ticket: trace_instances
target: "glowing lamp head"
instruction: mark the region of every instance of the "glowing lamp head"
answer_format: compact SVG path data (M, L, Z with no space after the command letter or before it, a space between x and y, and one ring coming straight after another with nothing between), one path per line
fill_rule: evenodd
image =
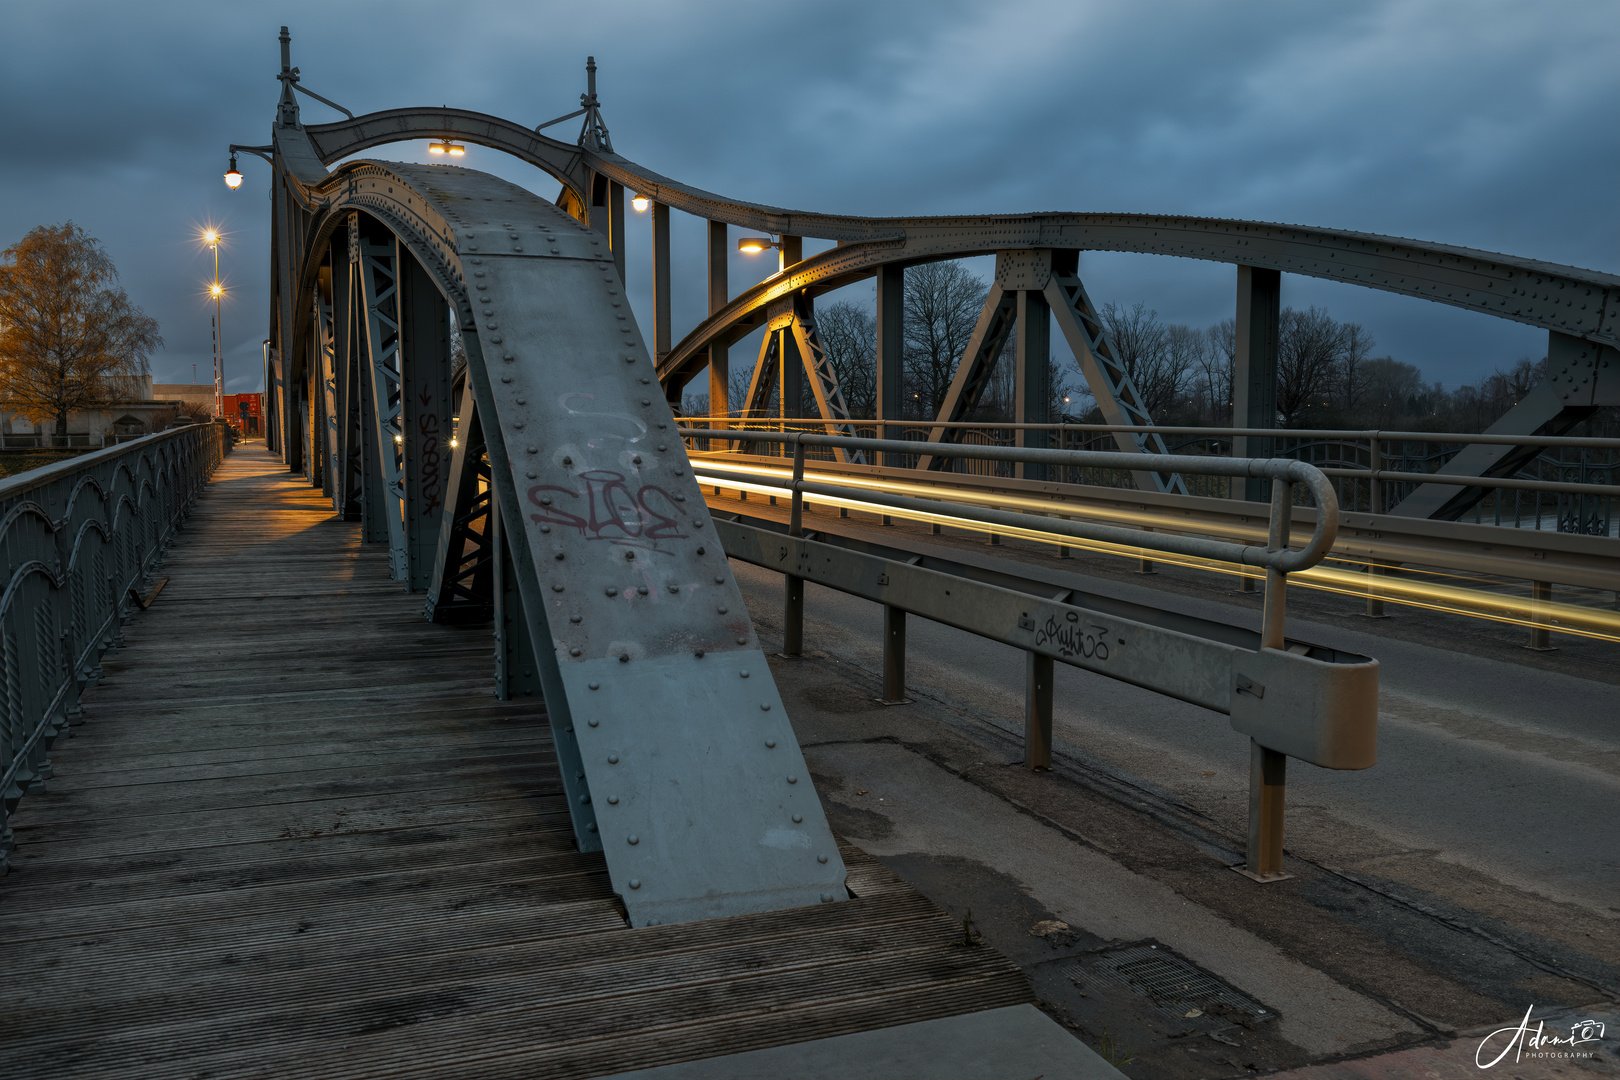
M216 230L210 229L206 229L203 235L203 239L204 243L210 246L218 245L219 235Z
M639 213L647 210L651 202L648 196L638 193L633 196L631 202L635 211Z
M777 243L766 238L754 236L740 238L737 246L739 251L746 254L756 254L779 246Z
M399 434L394 435L394 440L396 444L402 444L403 440L403 436Z
M428 149L429 153L435 155L447 155L455 157L463 156L465 152L465 146L448 140L437 140L430 143Z
M216 299L220 298L223 294L224 291L223 286L216 282L211 285L210 290L210 296Z
M227 185L232 191L241 186L243 178L238 168L236 156L233 152L230 157L228 169L224 174L224 179Z

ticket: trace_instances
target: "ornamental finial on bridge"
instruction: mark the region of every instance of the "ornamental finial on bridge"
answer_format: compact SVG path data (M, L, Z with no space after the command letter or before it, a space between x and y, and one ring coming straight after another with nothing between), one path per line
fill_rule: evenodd
M613 152L608 130L600 115L596 86L596 67L594 56L588 56L586 68L587 74L587 92L581 95L581 101L585 114L585 118L578 144L603 152Z
M293 91L293 85L297 79L297 72L291 67L290 56L290 35L288 26L281 26L279 38L281 51L281 70L277 77L281 81L282 89L279 103L277 125L284 127L299 127L299 110Z

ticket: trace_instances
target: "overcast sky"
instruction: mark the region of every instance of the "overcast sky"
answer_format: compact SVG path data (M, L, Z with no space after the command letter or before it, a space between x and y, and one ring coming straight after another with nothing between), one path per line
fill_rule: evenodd
M228 142L265 143L277 99L278 27L288 23L305 85L359 112L443 103L534 124L577 107L586 54L596 55L604 113L618 153L669 176L739 198L822 212L893 215L1073 210L1207 215L1337 227L1421 238L1620 273L1620 8L1616 0L1303 3L1015 2L676 2L585 6L535 2L105 3L0 0L0 247L36 226L71 219L105 243L132 298L160 322L167 345L152 362L158 382L210 381L208 254L193 239L204 222L222 226L228 389L257 390L268 315L268 166L244 157L242 190L223 187ZM1545 348L1545 334L1508 322L1357 288L1284 275L1284 302L1363 322L1386 352L1452 387ZM1205 325L1231 314L1234 271L1222 265L1147 256L1088 254L1081 268L1095 301L1147 302L1167 320ZM703 314L701 224L675 213L677 338ZM493 151L470 147L464 166L497 172L552 199L556 182ZM647 326L650 224L631 221L629 291ZM374 148L368 157L424 162L425 143ZM734 291L775 266L736 257ZM304 120L325 123L338 115L304 98ZM869 301L869 284L846 291Z

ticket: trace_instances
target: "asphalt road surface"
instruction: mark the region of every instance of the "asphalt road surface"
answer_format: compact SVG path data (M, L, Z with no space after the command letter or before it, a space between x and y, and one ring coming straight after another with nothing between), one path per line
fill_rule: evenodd
M1288 636L1376 657L1381 665L1379 764L1362 772L1336 772L1290 761L1286 845L1293 881L1259 886L1225 869L1240 859L1246 828L1249 743L1220 715L1060 663L1055 690L1054 774L1032 777L1021 761L1024 660L1021 651L913 617L908 624L908 706L885 708L872 701L881 680L881 608L812 584L806 587L806 658L773 664L834 825L961 917L969 909L987 939L1026 966L1049 1009L1098 1046L1102 1024L1133 1033L1136 1076L1188 1076L1279 1068L1440 1038L1542 1008L1611 1004L1620 984L1620 646L1565 640L1561 655L1520 650L1518 630L1395 608L1391 621L1356 619L1354 600L1297 594ZM1074 973L1113 946L1155 940L1278 1011L1282 1021L1213 1035L1172 1031L1176 1021ZM1012 559L1054 573L1087 575L1092 590L1255 628L1259 608L1220 579L1185 571L1137 578L1121 560L1059 562L1033 545L990 549L980 541L888 528L880 536L892 544L944 544L957 557ZM780 643L782 577L732 562L768 649ZM1056 938L1031 932L1044 918L1069 924ZM861 521L839 521L838 529L880 533Z

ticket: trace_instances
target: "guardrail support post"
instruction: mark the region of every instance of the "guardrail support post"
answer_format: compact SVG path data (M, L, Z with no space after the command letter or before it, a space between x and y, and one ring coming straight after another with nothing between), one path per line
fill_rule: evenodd
M1156 573L1153 560L1147 557L1145 553L1139 553L1139 564L1136 573L1143 575L1151 575ZM1154 532L1152 528L1144 526L1141 531L1148 533Z
M1251 739L1249 826L1246 875L1263 882L1277 880L1290 876L1282 871L1282 859L1286 773L1286 755L1262 746Z
M1257 881L1267 882L1289 877L1282 869L1286 775L1286 755L1251 740L1249 811L1249 831L1246 863L1240 870ZM1261 634L1261 648L1280 649L1285 648L1286 573L1274 567L1267 567ZM1293 496L1293 483L1278 479L1272 482L1272 502L1268 550L1275 552L1285 550L1289 542Z
M1048 771L1051 767L1054 661L1052 657L1030 651L1026 655L1025 764L1030 771Z
M886 604L884 609L884 678L882 696L878 701L885 705L899 705L909 703L905 690L906 611Z
M788 573L785 577L783 648L780 655L786 658L798 658L802 655L804 607L804 579Z
M1542 622L1543 606L1552 600L1552 583L1536 581L1532 583L1531 624L1529 642L1525 647L1534 651L1557 651L1558 647L1551 644L1549 626Z
M1369 513L1382 514L1382 490L1380 474L1382 470L1382 440L1374 434L1369 440L1369 460L1368 501ZM1371 618L1384 618L1389 617L1385 609L1383 600L1374 594L1377 576L1384 572L1382 565L1376 560L1369 560L1367 569L1368 587L1365 616Z

